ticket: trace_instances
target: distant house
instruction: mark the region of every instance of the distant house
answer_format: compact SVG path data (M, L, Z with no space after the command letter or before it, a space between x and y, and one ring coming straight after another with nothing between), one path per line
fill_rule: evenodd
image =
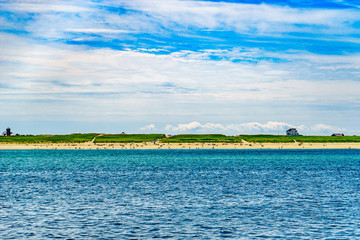
M291 136L299 136L299 134L297 130L295 129L297 128L291 128L286 131L286 135Z
M344 134L342 133L334 133L330 136L344 136Z
M5 131L1 134L4 136L15 136L19 135L19 134L11 132L11 129L9 128L7 128L6 131Z
M5 136L11 136L12 133L10 128L7 128L6 131L4 131L2 135Z

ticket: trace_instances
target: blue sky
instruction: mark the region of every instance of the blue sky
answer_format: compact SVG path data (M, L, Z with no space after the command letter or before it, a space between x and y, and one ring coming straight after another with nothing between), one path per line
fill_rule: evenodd
M151 132L172 133L223 133L233 135L243 133L282 133L287 127L297 127L302 134L330 134L334 132L360 135L360 2L353 0L335 0L313 1L295 0L283 1L237 0L217 1L143 0L99 0L55 1L20 0L0 1L0 90L1 110L0 128L12 127L14 131L26 134L86 132L100 132L115 133L124 131L134 133Z

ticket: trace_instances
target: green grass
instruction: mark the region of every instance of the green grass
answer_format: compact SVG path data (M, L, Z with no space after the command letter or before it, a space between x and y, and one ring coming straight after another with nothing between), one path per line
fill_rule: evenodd
M222 135L223 134L186 134L178 135L168 138L166 138L164 134L128 134L124 135L118 134L108 134L99 136L99 134L93 133L87 134L54 135L17 136L10 136L8 137L0 136L0 143L16 143L20 144L47 143L76 143L89 142L96 136L95 143L116 143L121 142L125 143L134 142L138 143L141 142L151 142L160 139L162 143L207 143L211 142L216 143L235 143L242 142L243 139L248 142L255 143L290 143L296 140L297 142L314 143L360 142L360 136L341 136L337 137L329 136L307 136L263 135L243 135L235 137Z
M160 139L165 138L165 134L128 134L124 135L118 134L108 134L110 135L97 136L95 142L98 143L114 143L121 142L125 143L134 142L151 142Z
M286 136L280 135L241 135L238 137L248 142L257 143L287 143L294 142L293 137Z
M238 136L248 142L267 143L287 143L294 142L294 140L298 142L315 143L328 143L349 142L360 142L360 136L342 136L338 137L332 136L293 136L279 135L281 136L275 135L240 135L242 136Z
M340 142L338 143L345 142L360 142L360 136L297 136L293 138L298 142L306 142L321 143L325 143Z
M0 143L12 143L25 144L30 143L28 144L37 143L78 143L91 141L97 134L90 133L88 134L81 134L59 135L43 135L25 136L19 135L21 136L1 136L0 139Z
M242 142L240 141L242 140L237 137L226 136L221 134L183 134L179 135L173 136L172 137L161 140L162 143L194 143L200 142L198 143L213 142L231 143Z

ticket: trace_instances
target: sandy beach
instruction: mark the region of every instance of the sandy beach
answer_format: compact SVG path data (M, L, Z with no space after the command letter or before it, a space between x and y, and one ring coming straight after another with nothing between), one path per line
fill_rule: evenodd
M99 143L95 144L95 143L88 142L86 143L56 143L52 144L50 143L28 144L8 144L4 143L0 144L0 149L74 149L360 149L360 143L294 143L262 143L264 144L256 143L154 143Z

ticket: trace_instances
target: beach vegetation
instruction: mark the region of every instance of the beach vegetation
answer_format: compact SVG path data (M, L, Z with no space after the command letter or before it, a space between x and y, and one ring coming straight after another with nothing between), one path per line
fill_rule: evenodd
M228 136L220 134L181 134L179 135L178 135L167 138L161 140L162 143L205 143L212 142L216 143L220 142L225 143L237 143L242 141L239 137Z
M360 142L360 136L298 136L276 135L250 135L228 136L220 134L183 134L167 137L163 134L105 134L89 133L85 134L75 133L77 134L61 135L30 135L8 136L0 136L0 143L32 144L41 143L81 143L94 141L94 143L127 143L154 142L158 141L161 143L239 143L243 142L256 143L290 143L294 142L303 143L341 143Z
M352 142L360 142L360 136L336 136L338 137L330 136L297 136L277 135L241 135L238 137L248 142L259 143L286 143L297 142L302 143L300 142L307 143L331 143Z
M79 143L92 141L92 140L97 134L93 133L90 133L86 134L79 134L57 135L26 135L10 136L6 136L0 137L0 143L15 143L20 144L47 143Z
M95 142L98 143L128 143L135 142L133 143L146 142L152 142L165 138L165 134L108 134L104 135L100 135L96 137Z

